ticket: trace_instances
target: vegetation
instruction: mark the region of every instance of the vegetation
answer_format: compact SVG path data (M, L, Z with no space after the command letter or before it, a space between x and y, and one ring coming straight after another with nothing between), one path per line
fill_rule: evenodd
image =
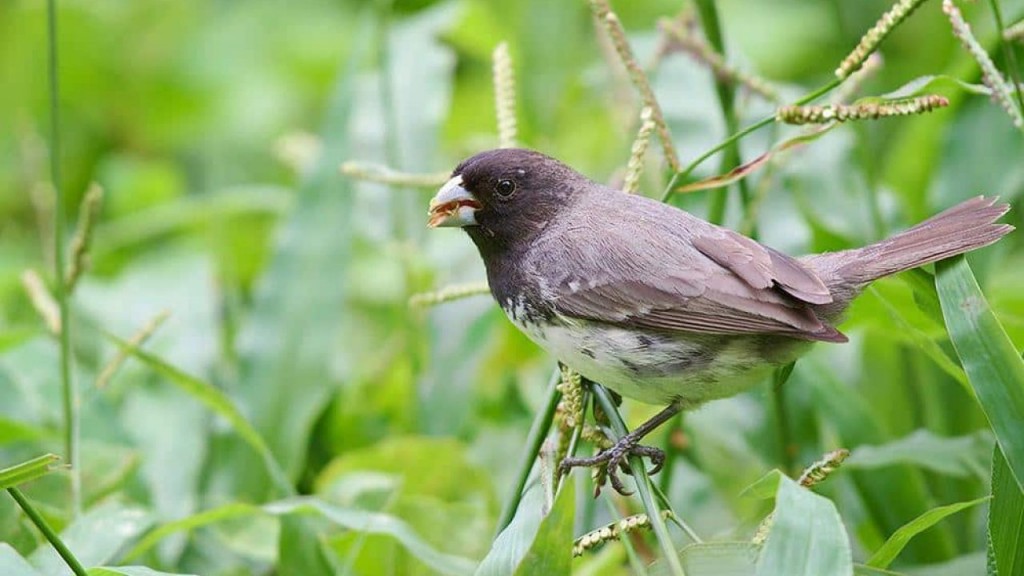
M977 194L997 195L1014 206L1006 220L1020 227L1024 204L1021 0L864 2L657 0L638 2L419 0L226 4L196 0L106 3L49 0L0 4L0 260L0 575L270 574L852 574L1019 574L1024 568L1024 249L1019 231L983 251L879 282L855 303L844 326L849 345L820 345L788 371L748 393L684 414L649 438L669 451L667 468L651 478L634 462L634 497L601 491L583 471L559 481L552 476L558 452L595 450L594 411L614 437L660 409L627 401L617 409L601 387L584 388L510 325L482 290L483 266L464 234L425 229L427 199L459 159L483 149L516 143L549 152L594 178L671 202L794 255L863 245Z

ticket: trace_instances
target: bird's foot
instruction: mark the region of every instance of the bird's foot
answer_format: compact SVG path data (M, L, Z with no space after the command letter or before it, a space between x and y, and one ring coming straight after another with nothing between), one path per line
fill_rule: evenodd
M653 465L648 474L654 474L660 471L665 461L665 454L663 450L650 446L640 445L639 442L644 434L636 435L639 430L622 437L611 447L601 451L595 456L587 458L568 457L562 460L559 466L560 474L565 475L573 468L580 467L588 467L597 468L601 472L599 476L600 480L596 488L595 496L599 494L606 477L612 486L619 494L628 495L632 493L624 485L618 474L619 470L628 473L632 473L628 460L632 456L646 457L650 459Z

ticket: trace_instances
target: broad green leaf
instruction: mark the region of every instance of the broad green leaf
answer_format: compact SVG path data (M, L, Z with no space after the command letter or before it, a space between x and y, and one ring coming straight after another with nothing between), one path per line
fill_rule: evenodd
M996 436L996 440L1019 486L1024 488L1024 410L1024 362L989 307L965 259L963 256L937 263L936 285L950 337L972 386Z
M1024 572L1024 492L1016 482L1001 451L996 447L994 451L992 469L992 500L989 507L988 530L988 542L990 549L990 562L994 562L998 575L1012 575Z
M105 223L97 228L96 235L102 239L95 248L92 256L98 260L110 254L175 232L182 228L215 222L222 224L240 216L255 214L277 214L285 212L291 205L293 197L289 190L274 186L263 185L228 189L208 194L183 196L170 202Z
M56 454L47 454L7 468L0 469L0 490L15 487L21 484L43 476L53 470L53 464L60 459Z
M280 518L277 571L282 576L330 576L336 572L325 554L323 543L326 523L322 519L298 514L288 514Z
M853 574L852 558L848 537L838 513L830 500L801 487L794 481L784 476L780 476L770 531L765 545L757 564L756 575L761 576L818 576L825 575L840 576Z
M957 503L932 509L922 514L896 531L871 557L867 562L868 566L883 568L887 568L914 536L933 526L945 518L962 510L969 508L986 501L990 498L984 497L971 501Z
M575 482L565 482L553 505L552 509L542 521L532 544L515 571L515 576L529 576L540 574L556 576L571 574L573 534L575 511Z
M758 557L759 549L756 545L749 542L706 542L686 546L680 553L680 560L687 575L702 576L748 576L755 570Z
M42 576L23 557L8 544L4 542L0 542L0 574L7 576Z
M143 555L165 538L175 533L187 533L220 522L262 514L263 510L257 506L241 503L233 503L200 512L182 519L163 524L148 533L142 538L124 555L123 560L128 561L133 561Z
M173 366L156 356L144 351L112 334L107 334L107 338L124 350L163 376L169 381L225 419L239 435L261 458L269 476L274 480L278 490L284 494L290 494L294 490L288 481L263 438L234 404L232 400L218 388Z
M971 576L984 574L986 560L984 552L964 554L945 562L909 567L901 570L908 576Z
M192 574L164 572L154 570L144 566L122 566L118 567L100 567L89 569L88 576L196 576Z
M511 523L495 538L489 552L476 569L475 576L508 576L514 573L521 561L528 552L534 542L543 519L544 491L539 482L535 482L526 489Z
M854 564L854 576L904 576L900 573L894 572L889 570L868 566L861 564Z
M304 514L317 515L339 527L365 533L387 535L397 540L415 557L438 573L450 575L472 574L474 563L469 559L439 552L422 539L414 530L401 520L389 514L341 507L313 498L295 498L266 505L262 508L273 515Z
M346 314L344 288L346 284L350 254L352 183L339 174L338 165L349 156L350 123L357 71L368 48L374 45L372 20L363 17L357 33L352 35L350 58L336 76L335 85L321 129L321 147L319 156L300 186L296 205L280 226L275 253L265 273L256 286L253 306L238 335L238 350L241 358L240 383L236 390L252 422L289 478L297 477L304 463L309 435L314 422L339 381L331 369L345 349L340 345L341 327ZM227 474L246 497L265 497L265 479L256 476ZM220 461L219 470L245 468L250 465L245 455L235 456L228 450Z
M151 525L152 517L141 508L128 506L115 501L111 501L89 510L75 520L60 533L60 538L84 566L93 566L102 565L112 560L123 548ZM49 575L71 575L70 569L50 545L39 547L30 557L32 564L43 573Z
M987 477L985 463L992 441L986 430L967 436L944 438L924 429L920 429L907 436L881 445L866 445L855 448L844 462L844 468L860 468L869 469L902 464L912 464L939 473L957 477L976 476L980 478Z

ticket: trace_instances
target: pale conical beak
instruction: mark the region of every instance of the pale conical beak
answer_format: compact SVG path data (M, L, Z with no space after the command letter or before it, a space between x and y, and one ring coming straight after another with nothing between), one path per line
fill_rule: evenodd
M462 185L462 175L457 175L444 184L430 201L428 213L429 217L428 226L433 227L463 227L477 224L475 214L482 206Z

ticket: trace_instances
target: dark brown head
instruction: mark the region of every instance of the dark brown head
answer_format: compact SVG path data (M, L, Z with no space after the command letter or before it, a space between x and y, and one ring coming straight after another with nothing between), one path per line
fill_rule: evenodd
M431 201L429 212L431 227L463 227L484 255L514 246L519 242L527 241L544 228L572 203L576 194L587 189L591 181L555 159L534 151L523 149L497 149L478 154L464 161L453 171L451 179L442 187Z

